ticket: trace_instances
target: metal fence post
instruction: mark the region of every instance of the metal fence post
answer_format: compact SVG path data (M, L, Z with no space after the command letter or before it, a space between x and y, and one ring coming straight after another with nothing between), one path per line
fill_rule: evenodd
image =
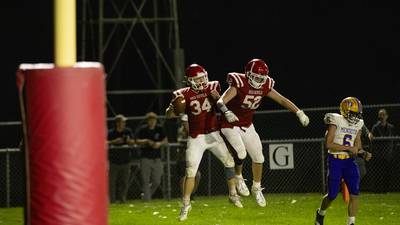
M6 172L5 170L6 176L6 207L9 208L10 206L10 165L9 152L10 154L8 147L6 150Z
M211 154L208 150L207 152L208 158L207 157L208 161L207 159L208 163L208 196L211 196L211 184L212 186L211 177Z
M321 141L321 169L322 183L321 181L322 185L322 193L326 194L326 178L325 173L326 175L325 166L326 159L325 156L325 148L324 141Z
M166 155L167 159L166 158L167 164L167 199L170 200L171 198L171 173L170 164L171 166L170 159L170 146L168 145L166 149L167 149Z

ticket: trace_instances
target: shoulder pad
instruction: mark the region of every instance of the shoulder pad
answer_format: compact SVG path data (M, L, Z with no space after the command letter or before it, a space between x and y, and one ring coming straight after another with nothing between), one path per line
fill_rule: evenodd
M363 127L364 125L364 120L363 119L359 119L361 120L357 123L357 127L360 131Z
M335 113L326 113L324 119L325 124L330 125L328 124L337 125L338 121L338 117L339 115Z
M227 81L230 86L234 86L235 87L240 88L244 86L243 80L242 80L240 75L237 73L228 73L227 77Z
M175 98L179 96L182 97L184 97L183 93L185 90L185 88L183 88L181 89L175 90L173 93L173 98Z
M209 89L211 90L215 90L219 92L221 91L219 90L221 90L219 81L210 81L208 85L209 85Z
M266 82L266 86L268 86L268 90L272 90L274 87L275 81L272 79L274 78L268 77Z

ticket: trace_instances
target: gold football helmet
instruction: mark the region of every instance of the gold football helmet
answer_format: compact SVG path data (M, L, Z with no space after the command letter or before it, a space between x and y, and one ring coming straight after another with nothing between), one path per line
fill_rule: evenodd
M350 123L354 124L358 123L361 118L362 120L362 105L360 101L357 98L353 97L348 97L344 99L343 99L340 104L340 111L341 115L347 119Z

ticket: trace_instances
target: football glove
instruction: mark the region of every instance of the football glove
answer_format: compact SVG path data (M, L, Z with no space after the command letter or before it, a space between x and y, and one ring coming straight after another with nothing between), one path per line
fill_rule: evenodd
M229 110L225 112L224 115L228 122L231 123L236 122L234 121L239 121L238 117L230 110Z
M305 111L300 110L296 112L296 116L297 116L301 124L305 127L309 124L309 117L303 112Z

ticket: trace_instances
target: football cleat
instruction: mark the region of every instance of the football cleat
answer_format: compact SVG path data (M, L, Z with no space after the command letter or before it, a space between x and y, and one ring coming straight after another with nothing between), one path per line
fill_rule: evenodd
M237 179L236 184L236 188L238 192L241 196L248 196L250 195L249 188L248 190L247 186L245 182L245 179L241 178L235 178Z
M183 205L180 212L179 219L181 221L183 221L187 219L188 214L192 207L191 208L191 204L187 204L189 205Z
M265 188L258 187L254 187L254 185L251 189L253 195L255 196L257 204L261 207L265 207L266 206L266 202L263 194L262 191Z
M317 208L316 214L315 225L323 225L324 216L323 216L319 214L319 210Z
M229 201L235 205L235 206L239 208L243 208L243 206L240 200L240 196L236 194L234 195L230 195L229 197Z

